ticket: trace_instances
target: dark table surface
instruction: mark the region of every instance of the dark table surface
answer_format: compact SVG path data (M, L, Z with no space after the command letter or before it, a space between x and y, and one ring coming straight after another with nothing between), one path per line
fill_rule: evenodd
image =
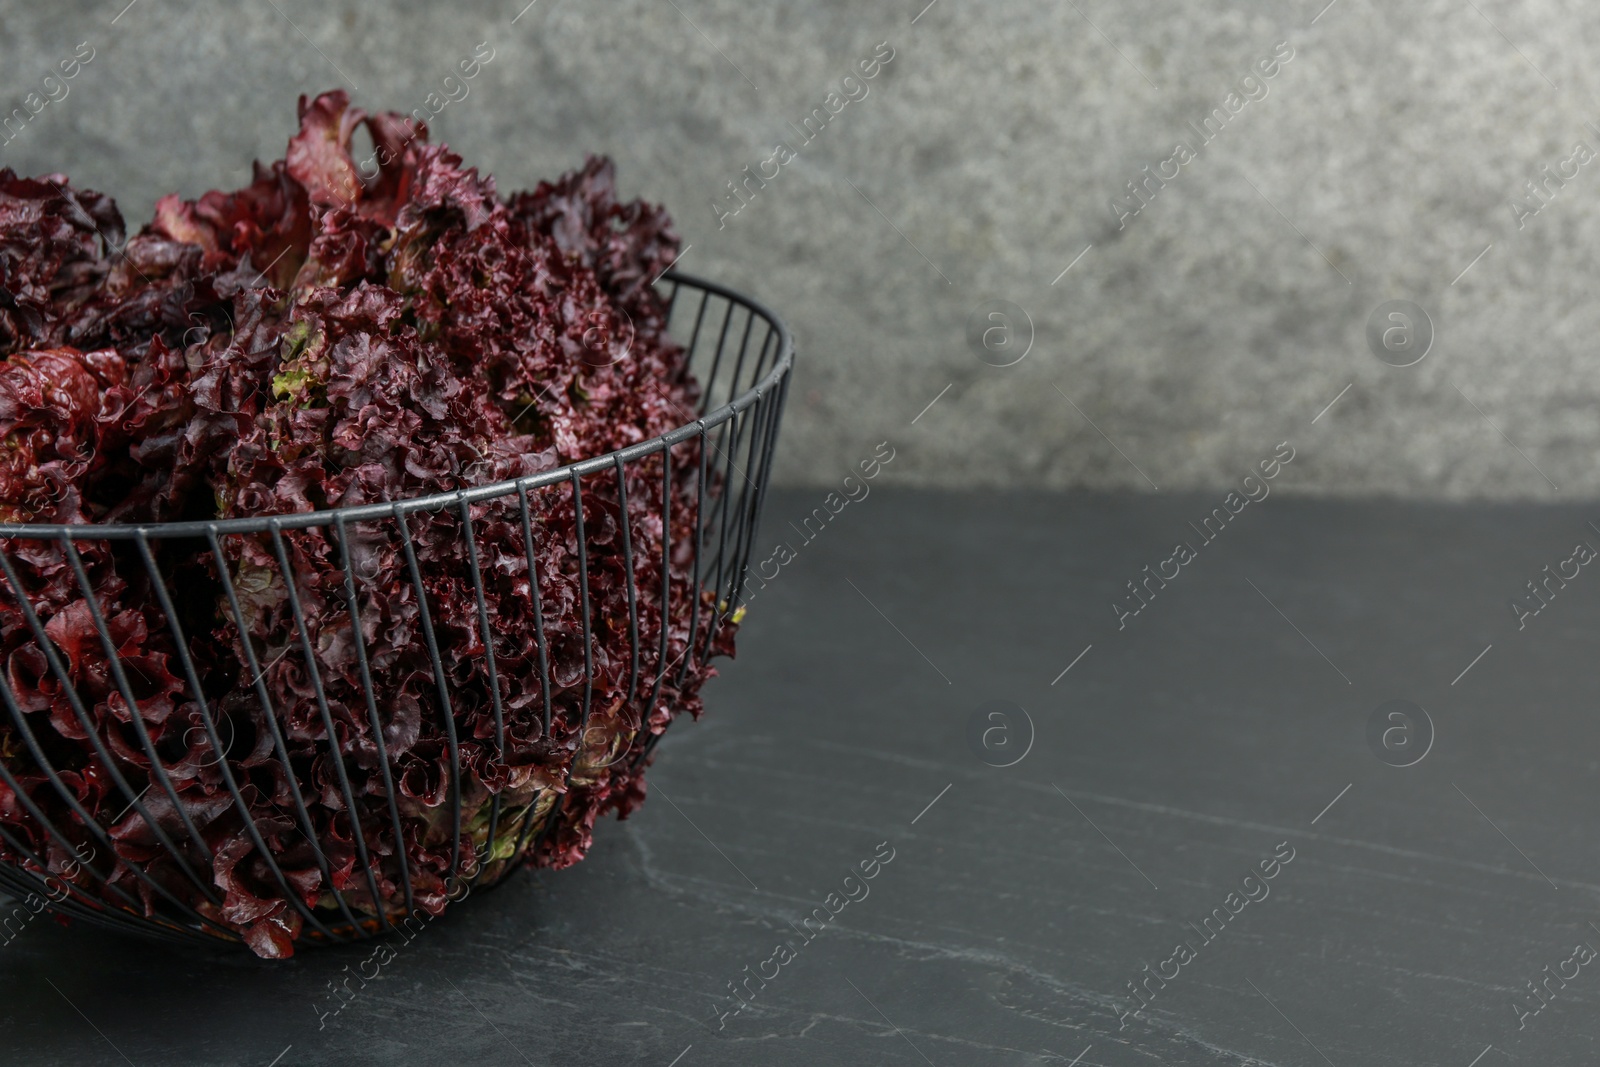
M601 824L589 859L567 872L524 873L428 926L320 1030L329 981L368 957L370 948L309 950L287 963L193 953L37 920L0 952L0 1064L10 1065L312 1065L721 1064L1152 1065L1156 1064L1411 1065L1591 1064L1600 1059L1600 961L1581 963L1600 942L1596 686L1600 577L1585 567L1520 629L1508 601L1570 556L1600 508L1313 503L1277 494L1245 510L1120 630L1111 603L1148 563L1154 568L1222 496L970 496L876 489L805 544L793 528L824 491L774 493L761 539L791 541L798 555L754 601L736 660L709 686L707 719L677 725L662 746L645 809L626 822ZM1388 700L1414 701L1430 719L1386 720L1369 744L1368 719ZM893 851L871 881L846 880L854 867ZM991 700L1024 709L971 724ZM1246 876L1290 849L1269 882ZM1148 981L1143 1013L1130 990Z

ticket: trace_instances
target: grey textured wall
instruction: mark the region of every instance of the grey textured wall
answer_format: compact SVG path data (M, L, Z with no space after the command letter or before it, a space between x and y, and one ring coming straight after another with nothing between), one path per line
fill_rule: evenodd
M27 173L53 169L117 194L131 220L145 217L158 194L244 183L251 157L276 158L292 128L296 94L344 85L365 108L412 110L483 40L496 57L434 123L435 134L514 189L570 167L588 150L615 156L626 193L667 202L691 248L683 268L746 287L788 317L803 348L778 476L789 482L829 482L886 438L897 444L893 478L912 483L1195 487L1228 484L1285 439L1303 456L1278 484L1289 491L1551 498L1600 492L1593 342L1600 166L1567 161L1599 148L1596 59L1600 10L1571 0L1430 0L1387 6L1360 0L1221 0L927 1L555 0L453 3L269 0L229 6L162 0L55 3L0 1L0 102L12 109L85 40L96 56L0 153L0 163ZM883 41L895 57L735 218L711 206L748 164L754 168ZM1428 312L1437 336L1420 364L1391 368L1368 350L1367 318L1388 299L1412 299ZM1010 300L1032 318L1033 348L1013 367L985 365L967 342L967 320L985 299ZM1259 83L1240 79L1282 41L1294 56ZM1216 107L1228 121L1205 145L1192 128ZM1143 167L1176 177L1127 198ZM1168 164L1181 140L1198 154Z

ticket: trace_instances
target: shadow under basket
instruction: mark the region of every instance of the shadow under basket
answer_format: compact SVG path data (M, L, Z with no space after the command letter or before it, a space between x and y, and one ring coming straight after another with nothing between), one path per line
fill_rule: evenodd
M778 317L753 300L711 283L671 272L657 283L700 399L675 430L617 451L512 481L395 502L257 518L137 525L0 525L0 602L18 621L0 668L0 890L78 921L176 942L247 943L257 951L370 939L529 865L563 866L580 858L596 815L639 803L644 769L671 718L700 708L698 691L715 656L729 653L793 364L793 341ZM82 640L64 642L55 620L35 611L25 578L43 559L76 577ZM154 648L175 682L156 738L147 722ZM94 572L139 592L141 617L104 609ZM96 663L99 709L117 718L102 730L90 717L83 657ZM261 647L247 636L269 610L285 636L281 647ZM404 581L367 584L381 558ZM582 626L550 622L557 606ZM445 612L442 589L462 608Z

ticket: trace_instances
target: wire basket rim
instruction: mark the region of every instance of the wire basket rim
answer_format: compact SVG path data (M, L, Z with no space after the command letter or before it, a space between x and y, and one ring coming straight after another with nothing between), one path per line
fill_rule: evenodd
M547 487L667 449L722 424L761 399L766 392L778 386L793 367L794 337L785 322L765 303L749 295L692 274L671 270L658 279L696 288L739 304L763 318L779 338L778 356L770 372L744 392L697 419L633 445L520 478L400 500L302 512L279 513L231 519L210 519L150 523L76 524L0 523L0 538L23 540L136 540L151 537L200 537L215 534L261 533L276 529L307 529L400 516L492 499L524 490Z

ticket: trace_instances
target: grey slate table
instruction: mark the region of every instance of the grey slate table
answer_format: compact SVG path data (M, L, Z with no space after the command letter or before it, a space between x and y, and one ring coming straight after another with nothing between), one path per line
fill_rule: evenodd
M601 824L591 857L569 871L522 874L427 928L319 1031L329 980L368 956L366 948L308 951L286 963L193 954L38 920L0 952L0 1063L10 1065L312 1065L721 1064L1152 1065L1156 1064L1413 1065L1591 1064L1600 1059L1600 960L1584 966L1577 945L1600 945L1595 666L1600 628L1600 575L1585 567L1519 630L1509 600L1569 556L1600 508L1311 503L1277 495L1244 511L1121 631L1110 603L1221 496L976 496L921 494L878 488L806 544L787 526L821 501L822 491L773 494L762 541L791 540L799 554L754 601L738 659L710 686L707 720L674 727L651 774L651 801L629 822ZM1428 738L1420 719L1369 745L1368 718L1394 698L1425 708L1435 733L1420 763L1390 766ZM1028 729L1020 714L968 726L988 701L1012 701L1032 720L1032 746L1011 766ZM759 970L771 977L737 1015L728 984ZM1138 1016L1129 984L1173 969ZM863 860L877 877L846 881Z

